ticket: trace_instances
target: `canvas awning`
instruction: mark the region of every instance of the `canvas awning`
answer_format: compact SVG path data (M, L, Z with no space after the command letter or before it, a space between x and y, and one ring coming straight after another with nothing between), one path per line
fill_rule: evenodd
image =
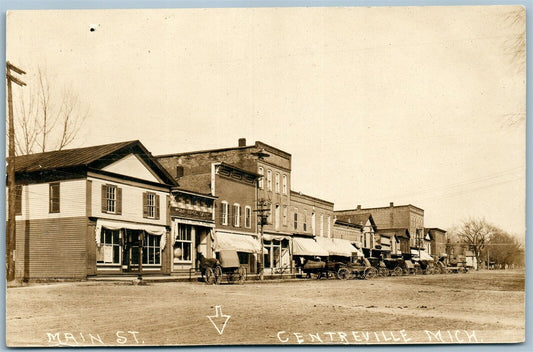
M362 252L351 244L350 241L343 239L339 239L335 238L333 240L337 247L338 247L344 250L353 254L355 254L359 257L364 256Z
M350 249L337 244L337 243L332 240L334 239L323 237L317 237L315 241L319 244L318 245L325 249L329 254L330 255L340 256L351 257L352 255L353 250Z
M215 247L215 251L226 250L236 250L237 252L256 253L261 253L261 245L258 239L254 236L243 234L228 233L216 231L215 234L216 243Z
M167 230L165 226L145 224L136 223L132 223L120 221L97 219L95 230L95 240L98 246L100 246L101 232L102 228L110 230L118 230L122 229L137 230L142 230L149 234L158 236L162 236L160 242L161 250L165 249Z
M411 254L417 257L421 260L434 261L434 259L424 250L420 250L420 254L419 256L419 251L415 249L411 249Z
M330 254L325 249L318 245L318 243L311 238L295 237L293 239L293 255L312 256L327 256Z

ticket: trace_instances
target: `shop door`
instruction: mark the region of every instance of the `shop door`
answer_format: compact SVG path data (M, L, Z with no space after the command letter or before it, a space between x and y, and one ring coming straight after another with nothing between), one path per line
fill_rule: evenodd
M141 242L141 237L142 231L138 230L125 230L125 234L123 250L123 257L122 270L125 272L138 272L139 268L139 246Z

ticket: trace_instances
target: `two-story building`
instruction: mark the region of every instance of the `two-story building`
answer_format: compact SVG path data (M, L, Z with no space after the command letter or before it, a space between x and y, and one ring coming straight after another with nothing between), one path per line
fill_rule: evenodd
M359 205L354 209L335 211L336 216L340 219L345 216L352 216L358 214L367 213L371 214L378 230L381 246L385 245L385 248L389 244L392 255L399 252L410 257L411 253L411 249L415 249L422 245L424 233L424 210L410 204L397 206L396 207L392 201L388 207L363 208Z
M138 273L141 268L143 273L169 273L171 269L169 242L170 217L167 211L171 187L177 186L174 180L138 140L97 146L41 153L16 157L15 162L17 191L16 214L16 279L31 280L62 278L80 279L99 274L119 274Z
M426 236L429 236L430 242L428 253L437 259L440 257L445 256L447 248L447 241L446 230L438 228L425 228Z

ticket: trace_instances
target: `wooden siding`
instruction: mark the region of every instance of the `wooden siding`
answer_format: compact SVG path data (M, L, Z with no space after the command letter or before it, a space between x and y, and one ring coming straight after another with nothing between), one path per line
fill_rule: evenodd
M168 192L154 191L153 189L137 187L116 182L112 182L94 178L90 179L92 186L91 209L90 213L95 217L111 219L134 222L138 222L157 225L161 225L165 226L167 223L167 198ZM122 189L122 210L121 214L102 213L102 204L101 189L104 184L114 185ZM143 218L143 193L148 191L159 195L159 208L165 210L160 212L160 219L151 219Z
M23 220L65 218L86 216L86 180L74 180L70 181L60 181L60 205L59 203L60 211L57 213L49 213L49 183L31 184L23 186L22 195L22 214L16 217L17 220Z
M81 279L87 277L87 221L87 217L70 217L72 218L45 219L26 221L17 221L16 262L16 272L17 278L29 280L62 278Z

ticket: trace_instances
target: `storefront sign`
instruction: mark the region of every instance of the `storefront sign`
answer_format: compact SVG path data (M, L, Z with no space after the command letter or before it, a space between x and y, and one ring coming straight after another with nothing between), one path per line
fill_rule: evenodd
M171 216L179 216L190 217L198 219L207 220L212 220L212 214L208 212L203 212L198 210L190 209L186 209L182 208L172 207L171 210Z

